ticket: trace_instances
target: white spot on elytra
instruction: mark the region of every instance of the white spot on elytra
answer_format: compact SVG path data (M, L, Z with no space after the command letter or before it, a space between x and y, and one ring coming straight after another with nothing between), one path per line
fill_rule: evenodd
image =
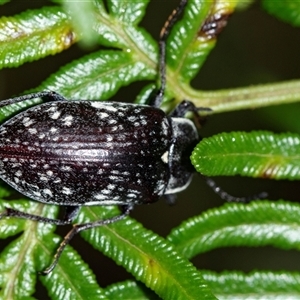
M111 194L111 190L105 190L107 189L103 190L102 189L102 194L108 195Z
M45 173L49 176L52 176L53 174L54 173L50 170L49 170Z
M108 122L108 124L112 124L110 125L115 124L117 123L117 120L113 119L110 119Z
M41 193L38 191L33 191L33 193L34 195L39 197L40 195L41 197Z
M127 196L130 198L136 198L138 196L132 193L129 193Z
M73 117L74 116L69 115L65 116L62 120L64 125L66 126L70 126L72 125Z
M22 175L22 171L18 170L15 174L16 176L21 177Z
M131 116L127 117L128 120L132 122L136 121L137 119L137 117L135 116Z
M32 134L36 134L37 133L37 129L35 128L28 128L29 133Z
M42 175L40 177L41 182L42 181L43 181L47 182L48 180L48 178L46 176Z
M100 112L98 113L101 118L105 118L109 117L109 114L108 114L104 112Z
M63 187L62 192L64 194L69 195L73 193L73 191L71 189L67 187Z
M71 167L69 166L62 166L61 169L63 171L70 171L71 169Z
M53 195L51 191L51 190L46 188L47 189L43 189L43 193L50 196L51 198Z
M116 112L117 110L116 108L110 105L106 105L100 102L97 101L93 102L95 101L91 102L90 101L90 105L93 107L98 108L102 108L108 111Z
M116 186L112 184L110 184L106 187L111 190L112 190L116 188Z
M58 119L60 117L61 113L60 111L56 111L49 117L53 119Z
M25 117L23 120L23 124L26 128L27 127L34 123L34 121L28 117Z
M93 196L95 197L95 198L99 200L103 200L106 199L107 196L106 196L102 194L97 194Z
M56 133L58 129L54 127L51 127L49 131L52 133Z

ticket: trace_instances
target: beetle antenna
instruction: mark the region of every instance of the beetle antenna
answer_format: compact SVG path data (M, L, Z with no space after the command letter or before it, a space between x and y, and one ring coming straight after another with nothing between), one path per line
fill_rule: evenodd
M205 181L210 188L218 195L220 196L220 198L228 202L248 203L249 202L253 200L259 200L264 199L268 197L268 194L265 192L261 192L261 193L245 197L239 197L233 196L224 191L222 188L217 185L215 181L210 178L203 175L199 174Z
M163 99L166 86L166 41L172 28L174 24L177 20L179 15L181 14L185 7L187 3L187 0L181 0L177 8L173 10L173 11L165 23L160 33L159 44L159 69L160 83L160 87L153 102L153 106L156 107L160 107L161 104Z

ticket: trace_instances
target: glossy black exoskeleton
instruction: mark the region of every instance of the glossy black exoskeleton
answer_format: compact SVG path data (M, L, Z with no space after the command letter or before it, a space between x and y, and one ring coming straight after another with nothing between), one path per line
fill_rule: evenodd
M154 203L163 195L172 203L175 194L185 189L190 182L193 171L189 157L193 148L199 140L197 130L193 122L183 117L188 112L192 112L199 119L197 108L190 102L184 101L168 116L159 108L164 94L166 77L165 66L165 42L171 28L186 4L187 0L183 0L169 18L161 32L160 41L160 70L161 86L156 96L149 105L140 105L115 102L81 101L68 101L56 92L49 91L39 92L1 101L0 107L34 98L41 98L47 102L28 109L13 117L0 126L0 177L19 192L36 201L63 206L67 209L64 220L48 219L7 208L0 216L11 216L60 225L70 224L82 205L110 205L117 204L123 207L122 214L111 219L75 225L59 248L51 266L42 273L47 274L54 268L65 246L76 233L86 229L114 222L125 217L136 204Z
M59 225L70 224L82 205L112 205L117 204L122 206L122 214L106 220L99 220L94 222L74 225L58 249L53 262L42 274L47 274L52 271L65 247L76 233L94 227L112 223L125 217L136 204L153 203L163 196L172 203L176 193L185 189L189 184L194 171L189 158L193 148L199 140L197 129L191 120L184 118L186 113L191 112L199 123L201 119L198 113L199 109L187 100L180 103L170 115L166 115L160 108L164 93L166 77L165 64L165 42L171 28L188 1L182 0L178 7L169 18L161 32L159 47L160 51L160 62L159 66L161 86L156 96L149 105L140 105L115 102L81 101L67 101L63 96L51 91L40 92L1 101L0 107L34 98L41 98L47 102L28 109L11 118L0 127L0 177L18 191L32 199L43 203L59 205L66 208L65 219L50 219L18 211L8 208L1 214L0 218L6 216L24 218ZM223 197L229 199L228 195L213 186ZM210 180L209 185L215 185Z

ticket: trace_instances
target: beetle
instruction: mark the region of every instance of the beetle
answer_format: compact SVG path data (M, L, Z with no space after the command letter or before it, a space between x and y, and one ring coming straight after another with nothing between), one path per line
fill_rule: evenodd
M122 219L133 209L134 205L152 203L164 195L170 203L174 201L174 195L187 187L191 180L193 170L189 158L191 151L199 140L198 132L193 122L182 117L191 110L199 119L197 108L190 102L184 101L168 116L159 108L163 99L166 82L165 57L166 40L171 28L186 4L187 0L181 0L178 8L174 10L161 31L159 47L160 51L159 66L161 85L156 95L149 105L143 105L115 102L104 102L83 100L69 101L54 91L44 91L0 101L0 107L35 98L42 98L45 102L30 108L14 116L0 126L0 178L22 194L32 199L44 203L62 206L66 209L64 219L51 219L7 208L0 217L18 217L58 225L71 224L82 205L121 205L122 213L110 219L75 225L59 247L52 263L42 274L47 274L52 271L65 247L76 233L94 227L112 223Z
M193 122L185 117L186 113L191 112L200 124L202 120L198 112L204 108L197 108L190 101L183 101L168 116L160 109L166 84L165 56L166 40L175 21L186 5L187 0L181 0L178 8L174 10L161 31L159 46L160 54L159 59L160 87L156 95L149 105L143 105L115 102L103 102L83 100L68 101L61 95L52 91L38 92L1 101L0 107L34 98L42 98L46 102L30 108L16 115L0 126L0 178L24 195L39 202L62 206L66 209L64 219L51 219L7 208L0 217L18 217L58 225L71 224L82 205L121 205L122 213L109 219L74 225L59 247L51 265L40 273L49 274L56 265L61 254L74 235L81 231L118 221L126 217L136 204L153 203L163 196L171 203L174 202L174 195L189 186L194 171L189 158L193 148L200 140L197 129ZM219 194L228 200L236 200L214 186L213 181L208 181Z

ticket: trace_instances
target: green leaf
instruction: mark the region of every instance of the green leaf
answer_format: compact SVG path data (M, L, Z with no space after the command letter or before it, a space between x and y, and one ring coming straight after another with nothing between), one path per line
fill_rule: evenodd
M147 286L156 292L162 299L197 299L201 294L201 299L215 299L193 265L188 261L183 259L177 254L172 246L162 238L144 228L137 221L127 218L118 222L83 232L82 236L97 249L113 259L116 263L121 265ZM78 223L89 222L110 217L116 213L116 207L87 207L82 209L77 221Z
M28 62L42 58L48 55L52 55L60 52L70 47L77 39L76 35L71 27L68 16L59 8L55 7L45 7L38 10L33 10L27 11L15 16L9 17L4 17L0 18L0 68L9 67L15 67L21 65L26 62Z
M145 13L146 8L149 2L149 0L130 1L108 0L108 6L110 14L117 19L122 22L136 25L140 22L143 17Z
M178 252L189 259L198 254L206 252L216 248L234 246L249 246L253 247L271 245L284 249L300 249L300 237L299 233L300 227L300 205L292 203L280 201L276 202L264 201L255 201L248 204L227 204L220 208L212 209L203 213L186 221L172 231L167 238L171 243L175 245Z
M25 235L15 240L7 247L2 252L0 258L0 280L1 290L0 295L1 299L21 299L24 297L28 297L34 292L34 288L36 277L34 267L34 262L32 258L33 246L31 242L32 235L28 234L30 235Z
M154 84L151 84L147 85L141 90L139 94L136 98L134 102L138 104L145 104L145 105L149 103L149 99L153 99L157 93L157 89L155 85Z
M171 34L171 38L167 45L167 49L168 65L174 70L175 74L183 76L187 81L193 78L196 72L198 72L200 66L213 46L211 45L210 41L206 40L202 42L199 38L197 40L195 37L205 20L210 10L214 4L208 1L192 1L188 2L184 10L183 18L174 25Z
M40 279L47 289L51 299L77 300L90 299L109 299L97 283L95 276L86 263L84 263L80 256L69 246L67 246L55 269L48 275L44 276L40 276ZM44 269L46 267L45 262L50 263L54 253L59 244L58 236L46 234L48 235L42 235L36 251L36 264L39 271Z
M96 16L94 12L95 10L95 2L91 0L85 1L78 1L75 6L73 1L62 0L63 6L66 12L70 15L73 28L75 28L75 32L81 33L80 34L81 39L79 41L82 46L87 48L95 46L97 42L98 38L96 31L91 30L96 22Z
M141 62L136 61L133 57L132 54L120 51L108 50L93 53L68 65L56 74L49 77L40 87L42 89L54 90L69 98L76 99L74 100L83 99L95 100L99 99L104 100L112 96L119 88L137 80L154 78L155 72L147 67L148 66Z
M279 271L267 272L269 271L259 271L251 272L248 274L244 274L240 272L223 272L219 274L208 271L202 271L202 273L209 285L220 300L265 300L272 299L280 300L293 299L295 300L300 298L300 288L299 284L300 278L300 274L295 272Z
M156 72L157 46L151 37L144 29L136 28L135 24L143 15L147 0L138 4L135 8L131 5L111 3L110 7L116 13L120 9L120 21L114 16L108 15L100 1L98 5L97 15L99 23L94 26L99 35L99 42L104 45L111 46L118 48L123 48L124 51L111 50L99 51L83 57L69 64L56 73L52 75L35 90L54 90L62 94L67 98L76 99L103 100L107 99L116 93L121 86L125 86L136 80L154 79ZM41 100L32 100L1 108L0 120L4 119L16 112ZM134 24L124 22L134 20ZM134 15L125 17L132 12Z
M43 270L51 261L61 238L53 234L55 226L28 220L16 220L16 218L6 218L1 221L0 229L1 233L9 231L10 235L14 229L14 234L22 232L20 236L9 244L1 254L0 259L0 299L31 299L30 296L34 292L37 276L37 272ZM44 276L39 276L44 285L47 287L52 299L107 299L104 293L97 284L94 274L73 249L68 245L61 258L58 265L50 275ZM38 215L44 215L51 218L55 217L57 210L55 206L48 207L42 204L27 200L23 208L27 206L26 212ZM9 206L17 209L22 206L22 201L17 205L9 202ZM1 237L6 236L3 233ZM6 222L9 225L5 226Z
M203 139L194 150L191 157L192 162L198 172L208 176L223 175L237 175L277 179L289 179L291 180L300 179L300 136L296 134L276 134L265 131L256 131L248 133L242 132L222 133L209 138Z
M162 298L160 298L148 289L134 281L131 281L127 280L129 281L121 282L109 286L105 289L105 293L108 298L112 300L122 300L126 299L135 300L158 300Z
M236 9L240 11L244 10L250 7L250 5L251 5L256 1L254 0L238 0L237 6Z
M18 220L16 223L16 220L12 218L4 218L0 220L2 221L1 222L0 239L4 239L8 237L13 236L23 231L25 224L25 220ZM5 200L1 200L0 205L0 212L3 212L7 206L16 210L22 210L29 211L35 207L33 206L32 208L32 203L28 202L28 200L20 199L21 200L11 201L10 200L9 205Z
M77 100L81 99L98 100L98 99L105 100L112 96L119 88L137 80L154 78L155 71L150 69L144 64L135 60L130 53L121 52L121 51L108 50L93 53L69 64L56 73L50 76L45 82L40 85L39 90L46 90L55 91L70 99ZM39 100L29 100L25 102L21 102L1 108L0 115L0 119L4 119L14 112L34 103L38 103Z
M112 13L108 13L105 9L103 3L98 2L98 7L97 16L98 22L95 26L95 30L99 36L99 43L106 46L116 47L128 52L132 52L140 58L147 61L151 66L156 67L157 53L157 47L156 43L152 38L149 33L142 28L138 28L137 25L140 20L143 16L147 5L149 1L145 0L136 2L118 1L108 1L108 7Z
M262 0L262 4L265 10L267 10L269 14L273 15L279 19L289 23L295 26L300 26L300 3L299 1L291 0L280 1L268 0Z
M34 259L34 255L36 248L37 239L36 234L38 223L24 220L18 223L18 226L16 227L18 231L21 223L23 226L23 233L6 247L1 253L0 258L0 299L33 299L29 296L33 295L36 281L36 271ZM42 212L43 205L35 203L27 204L31 208L27 211L29 212L38 214ZM48 233L51 227L53 231L53 226L49 225L44 226L43 230ZM1 221L0 229L2 233L2 221L6 221L5 219ZM5 225L3 230L6 230Z
M214 36L208 34L204 30L203 24L217 22L212 18L217 17L221 19L231 14L236 4L236 1L206 1L198 0L196 1L188 1L187 5L184 11L183 18L175 24L172 30L169 41L167 45L167 50L168 64L174 73L171 74L173 80L188 82L196 75L206 59L211 50L214 48L216 40L216 35Z

